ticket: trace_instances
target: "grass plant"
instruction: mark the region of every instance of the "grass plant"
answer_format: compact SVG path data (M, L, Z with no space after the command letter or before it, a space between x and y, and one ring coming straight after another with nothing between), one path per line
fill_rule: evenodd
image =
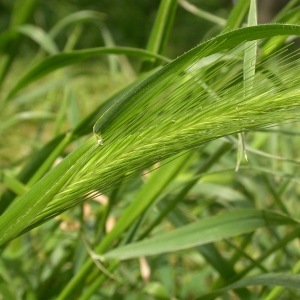
M298 299L300 295L299 274L299 166L300 66L300 53L289 41L300 34L298 1L292 0L274 19L277 23L257 25L256 0L238 0L227 18L218 17L185 1L161 0L146 49L116 46L103 14L88 10L69 14L48 31L28 22L38 1L16 1L9 28L0 35L0 49L3 55L0 67L1 100L0 105L2 144L19 141L19 154L0 152L9 159L1 161L0 238L0 299L269 299ZM214 24L219 33L174 60L165 55L179 5L189 12ZM76 46L86 22L96 24L102 34L104 46L78 50ZM38 48L30 63L20 75L15 69L23 61L18 53L24 42L23 35L35 42ZM55 39L69 27L72 31L61 50ZM101 71L90 70L90 63L99 64ZM140 66L128 60L127 56L136 57ZM108 56L108 66L103 66L102 56ZM85 88L77 88L81 77ZM26 131L34 131L35 135L26 136ZM102 92L102 101L94 102Z

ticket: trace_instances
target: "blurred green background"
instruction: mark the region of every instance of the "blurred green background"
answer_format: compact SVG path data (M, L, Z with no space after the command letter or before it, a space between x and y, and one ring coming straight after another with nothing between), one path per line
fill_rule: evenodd
M101 12L105 14L105 22L114 38L117 45L124 46L145 48L158 8L160 0L145 0L141 1L129 0L82 0L44 1L38 0L36 4L35 12L27 22L33 23L47 31L53 27L58 21L70 13L82 10L93 10ZM167 51L167 55L176 56L198 44L210 30L217 30L215 25L196 16L179 7L177 12L175 21ZM84 24L84 33L77 45L76 49L95 47L104 45L98 26L91 24ZM232 6L231 0L218 0L202 1L194 1L194 4L201 8L219 16L226 18ZM8 28L13 7L23 0L12 1L8 0L2 0L0 3L0 25L1 31ZM23 54L25 54L36 47L34 43L29 41L22 48ZM57 40L60 47L64 45L68 32L64 32L65 36L60 35Z

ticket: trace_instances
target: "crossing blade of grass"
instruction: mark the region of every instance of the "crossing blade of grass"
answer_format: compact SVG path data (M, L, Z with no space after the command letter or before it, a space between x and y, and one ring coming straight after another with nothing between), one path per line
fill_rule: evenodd
M260 275L242 279L239 281L224 288L206 295L195 298L198 300L209 300L214 299L218 296L229 290L243 287L252 286L281 286L293 289L300 290L299 281L300 283L300 275L284 274L276 274L270 273L268 274Z
M288 35L286 36L280 36L269 38L264 44L262 48L262 55L267 56L275 52L276 50L281 48L286 42L289 37ZM300 19L300 9L296 8L288 15L286 21L285 19L285 23L292 24L298 24Z
M254 209L249 209L245 210L238 210L207 218L182 227L171 232L155 236L147 240L114 249L103 254L103 259L109 259L111 258L121 260L170 252L186 249L197 246L246 233L265 226L296 225L296 221L286 216L267 211L262 211Z
M4 171L3 173L4 177L3 183L7 186L9 190L13 191L15 193L20 196L28 192L29 188L25 185L20 182L12 173L8 171Z

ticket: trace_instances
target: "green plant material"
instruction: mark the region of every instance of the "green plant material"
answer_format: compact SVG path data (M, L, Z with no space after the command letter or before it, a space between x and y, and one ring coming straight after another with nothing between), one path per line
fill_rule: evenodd
M273 37L267 40L262 48L262 55L264 56L268 56L275 52L275 51L279 49L286 43L289 36L287 35L288 36ZM293 24L298 24L300 19L299 9L297 9L291 13L286 23Z
M244 68L244 83L245 95L247 95L251 93L253 86L254 77L255 73L257 56L257 41L253 41L245 43ZM257 13L256 2L255 0L251 0L248 18L248 27L257 25Z
M180 5L188 11L197 16L204 19L223 27L227 23L226 19L224 19L208 12L201 9L200 9L194 5L185 0L180 0L179 3Z
M275 94L265 83L263 74L256 73L257 79L256 89L252 91L251 96L243 97L243 90L238 86L234 85L224 91L221 79L214 84L215 92L219 91L219 99L225 99L212 109L211 103L206 91L201 84L195 88L194 76L198 75L190 68L206 55L210 55L235 43L241 42L246 38L261 36L261 31L266 35L270 34L275 30L284 32L289 31L296 33L295 26L281 25L267 25L241 29L236 32L243 33L239 40L233 32L225 34L199 46L176 60L144 81L141 85L131 91L97 121L93 130L99 136L103 146L97 147L97 141L93 138L88 141L55 169L33 189L22 198L5 213L0 220L6 226L0 226L0 233L3 243L19 234L20 229L24 230L38 213L44 208L55 194L57 199L52 202L48 217L43 215L45 219L53 216L52 208L58 214L81 201L94 190L107 190L124 178L156 162L171 156L185 149L201 145L218 137L243 130L249 130L273 124L275 120L282 121L296 117L297 113L292 114L295 104L294 98L297 94L297 78L292 82L286 83L289 90L279 91ZM40 185L54 186L50 193L44 195L38 201ZM167 96L168 104L158 100ZM68 170L62 177L55 172L62 174L64 168ZM288 73L284 73L283 82L285 77L290 78ZM156 93L157 97L153 97L153 85ZM198 99L204 104L199 108ZM184 85L184 91L180 87L179 82ZM298 72L292 67L289 72ZM179 73L181 81L177 82ZM58 193L64 185L64 190ZM81 168L84 160L85 167ZM19 224L16 220L23 220ZM189 105L181 99L188 101ZM268 102L262 100L266 98ZM284 106L285 110L280 109Z
M265 299L268 300L274 300L279 298L277 297L280 297L283 292L284 292L285 288L284 286L275 286L277 287L273 288L271 292L267 295ZM296 274L300 272L300 262L298 261L297 263L292 269L290 273L292 274ZM299 276L300 278L300 275L298 275Z
M184 186L177 194L177 196L172 199L166 208L163 209L157 217L147 229L139 238L139 240L141 240L148 236L150 233L163 219L180 201L182 201L190 189L198 182L199 178L197 175L200 174L200 175L205 172L216 163L216 161L230 149L231 149L231 146L227 144L222 144L224 145L220 146L214 154L202 164L199 167L196 171L193 179L185 185Z
M150 282L150 283L146 285L142 292L143 294L147 294L153 296L157 299L170 299L170 296L164 287L160 282Z
M239 288L244 287L257 285L262 286L283 286L288 288L295 289L299 290L300 289L299 285L300 275L279 274L275 274L269 273L270 274L265 274L251 277L242 279L230 285L225 288L197 298L195 299L200 300L208 300L213 299L218 296L225 292L235 288Z
M55 160L72 140L87 134L90 133L92 127L99 117L124 95L135 86L154 72L156 71L154 69L153 71L145 74L131 84L121 90L108 99L105 103L101 104L91 113L86 117L70 132L58 136L43 147L23 169L17 177L21 182L26 184L30 181L29 186L33 186L37 181L41 179L52 166ZM1 196L0 215L3 213L14 198L14 194L8 191ZM31 179L33 175L35 177Z
M40 111L33 112L35 111L27 111L29 112L24 112L16 114L11 117L4 122L0 125L0 132L2 132L14 126L23 121L30 121L49 120L53 120L55 116L54 115L53 113L52 113Z
M66 135L65 134L61 134L44 146L34 157L22 170L18 175L17 178L22 184L27 184L30 179L36 171L38 169L39 169L47 157L52 156L53 152L58 145L62 143L62 140L64 140ZM5 191L1 196L0 215L5 211L16 195L10 191ZM48 167L52 166L53 162ZM36 182L36 178L35 180L32 182ZM49 169L45 170L48 171Z
M49 31L49 35L53 38L54 38L68 26L72 24L79 24L83 22L92 21L103 21L105 18L105 14L96 11L84 10L80 10L82 11L75 12L68 15L55 24L55 26Z
M71 52L66 52L50 56L38 63L25 73L10 91L7 97L7 100L11 99L14 95L29 84L46 75L56 70L85 60L91 57L108 54L119 54L130 55L140 57L154 57L169 62L169 60L163 56L152 53L142 49L138 49L122 47L113 47L111 48L105 47L101 48L97 48L81 50L75 50Z
M162 253L171 252L189 248L208 243L214 242L219 240L249 232L264 226L295 225L297 222L288 217L270 212L248 209L246 210L234 211L212 217L203 219L170 232L153 237L147 240L131 244L127 246L119 247L103 254L103 259L110 259L110 258L122 260L144 256L154 255Z
M28 192L29 188L25 185L20 182L13 174L7 171L5 171L4 174L4 184L7 185L8 188L19 196L20 196Z
M274 245L265 251L257 260L255 261L260 263L267 259L270 255L279 250L280 250L286 245L290 242L298 237L299 233L299 227L295 227L295 228L292 232L285 236ZM255 265L252 263L236 276L231 280L233 281L238 280L242 278L255 268Z
M251 94L253 86L256 66L257 46L257 41L252 41L250 42L246 42L245 45L244 63L243 67L244 73L243 72L244 84L244 93L246 97ZM244 133L238 133L239 140L237 158L237 162L236 171L238 171L243 155L247 161L247 155L245 147L245 138ZM256 0L251 0L248 18L248 27L257 25L257 15Z
M237 275L233 267L234 264L230 261L223 257L221 253L213 243L209 243L195 247L195 248L205 259L211 266L213 266L223 279L222 282L229 282L228 279L236 276ZM178 228L183 227L181 226L185 226L190 223L188 219L183 213L183 212L177 207L169 213L168 218L172 225ZM248 299L250 294L247 289L239 289L235 291L242 299ZM159 205L160 208L163 208L165 202L160 202Z
M116 46L113 38L112 35L105 24L101 24L100 28L104 43L106 47L114 47ZM118 57L119 56L113 55L108 55L108 59L111 75L113 76L117 74L119 66Z
M17 55L20 44L20 35L13 33L6 33L4 39L0 38L1 40L0 45L4 42L5 46L5 54L4 58L0 67L0 84L1 86L9 70L12 63ZM25 1L21 0L15 0L14 7L10 22L10 29L21 25L27 22L27 21L33 13L39 1L40 0L29 0ZM13 38L13 40L10 39Z
M143 187L128 208L124 212L110 233L105 236L96 249L96 253L101 253L111 246L113 241L119 238L124 231L151 205L170 183L181 169L189 156L189 153L181 156L176 160L165 162L167 164L153 173L148 182ZM82 270L77 274L61 294L59 299L63 299L68 296L68 295L79 282L82 281L89 269L93 266L93 262L90 259L84 266ZM96 291L97 286L94 286Z
M264 173L262 177L266 184L270 192L274 199L274 201L276 204L280 209L280 211L284 212L285 214L290 215L290 214L287 209L279 194L276 190L269 178Z
M162 0L160 4L157 16L150 35L146 49L150 52L161 55L163 54L169 38L170 32L171 31L177 7L177 0ZM144 59L142 66L142 72L148 71L154 68L159 62L158 58L155 59L154 57L150 58L151 57Z
M40 45L40 47L50 54L55 54L59 52L59 51L54 41L49 34L48 34L42 29L36 26L28 24L20 26L15 30L27 36L33 40L38 44Z
M22 197L15 201L1 217L0 222L3 223L3 227L1 224L2 231L0 235L0 243L3 245L12 238L17 236L19 232L23 230L27 225L31 223L33 218L38 214L54 196L67 182L73 174L74 168L73 164L76 160L81 167L87 162L87 159L92 151L96 148L92 147L94 140L90 139L88 143L86 143L66 158L65 163L69 166L67 169L65 164L60 164L55 168L57 172L51 172L45 176L46 185L44 181L40 181L35 185L35 189L32 189ZM20 212L24 206L27 206L27 211L25 214ZM42 195L41 190L48 191ZM11 219L12 215L16 218Z
M239 28L242 24L246 16L247 15L251 0L238 0L234 6L228 18L227 17L227 21L223 31L224 33Z
M280 12L276 15L272 21L272 23L278 22L282 20L288 12L300 3L300 1L298 0L290 0Z
M217 138L244 131L260 129L278 122L293 120L299 116L299 71L297 55L284 56L278 63L275 70L281 83L264 72L269 61L260 62L255 74L253 87L249 95L244 95L242 66L241 59L244 55L242 42L276 35L296 34L300 32L299 26L277 25L265 25L242 29L222 35L203 44L170 63L127 93L95 123L94 136L88 140L40 180L50 167L54 156L58 156L59 150L47 161L47 166L29 184L37 183L27 193L13 203L0 218L0 235L3 245L13 238L50 219L71 207L74 208L64 220L79 220L84 227L83 209L74 206L92 197L116 188L120 183L124 184L125 204L139 188L128 183L127 179L139 173L155 163L176 156L181 152L203 145ZM227 155L213 170L221 182L215 182L216 186L229 183L232 189L246 195L240 203L231 203L215 196L208 199L189 198L179 207L190 220L210 214L241 205L259 205L265 199L270 202L269 191L262 188L263 182L242 178L234 182L234 175L220 177L221 172L233 166L232 155ZM100 256L109 249L120 246L122 241L131 241L140 228L147 229L147 222L143 223L141 213L153 220L157 212L150 211L150 206L161 193L167 180L163 184L157 179L158 184L151 183L152 187L147 186L151 200L143 202L141 197L136 209L132 206L127 212L128 220L121 217L118 222L125 224L124 229L118 224L95 249ZM77 275L68 283L75 270L72 266L66 273L64 267L57 273L51 266L47 271L51 279L63 277L64 281L59 283L53 298L63 289L58 299L68 299L87 287L83 282L87 277L87 285L91 285L97 290L104 277L100 276L93 281L92 275L100 272L92 271L93 263L89 261L76 264ZM36 229L32 233L14 241L4 251L5 255L14 246L20 250L19 244L24 245L24 254L27 255L30 245L34 245L48 228L58 226L58 222L52 221ZM77 137L73 130L67 135L63 135L53 142L45 151L48 157L51 149L60 148L61 152L70 141L74 141ZM256 170L267 170L277 175L287 173L285 168L272 169L268 167L268 161L259 160L261 168L252 167L250 177L259 174ZM265 234L256 238L255 245L246 244L264 253L265 243L270 243L271 238ZM80 132L88 132L92 121L101 114L100 109L93 112L90 117L78 126ZM99 217L104 210L100 209L95 221L88 220L82 231L87 231L87 237L94 229ZM202 60L212 54L222 55L221 51L232 49L225 56L204 65ZM46 249L41 249L46 262L50 256L56 257L51 247ZM187 162L183 162L183 181L191 176L193 168L186 171ZM117 203L113 217L123 215L123 203ZM69 257L74 257L74 246L66 245L68 252L64 261L69 263ZM290 251L281 251L286 266L287 255L295 255L296 251L293 247ZM282 228L275 229L270 236L283 237L285 232ZM128 285L135 286L137 279L129 275ZM213 153L211 150L200 155L204 160ZM234 243L238 250L241 246L238 237ZM171 178L171 173L164 174L161 168L163 178ZM295 197L288 194L291 206ZM113 289L117 289L119 283L112 283ZM107 270L114 265L104 263ZM180 185L180 180L176 179L174 186ZM225 252L230 248L225 242ZM162 188L156 195L156 188ZM203 260L196 263L203 266ZM125 268L122 263L120 273ZM101 292L105 293L106 284ZM295 173L292 179L298 179ZM213 142L206 146L213 147Z

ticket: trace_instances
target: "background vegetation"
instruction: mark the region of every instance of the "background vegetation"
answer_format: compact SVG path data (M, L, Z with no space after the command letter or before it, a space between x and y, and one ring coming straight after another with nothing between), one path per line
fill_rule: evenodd
M257 25L256 1L244 0L232 1L173 1L57 1L17 0L1 1L0 70L1 95L0 106L0 165L1 169L0 232L0 299L298 299L300 295L299 206L299 133L300 67L296 36L300 35L298 0L290 0L273 16L272 25Z

